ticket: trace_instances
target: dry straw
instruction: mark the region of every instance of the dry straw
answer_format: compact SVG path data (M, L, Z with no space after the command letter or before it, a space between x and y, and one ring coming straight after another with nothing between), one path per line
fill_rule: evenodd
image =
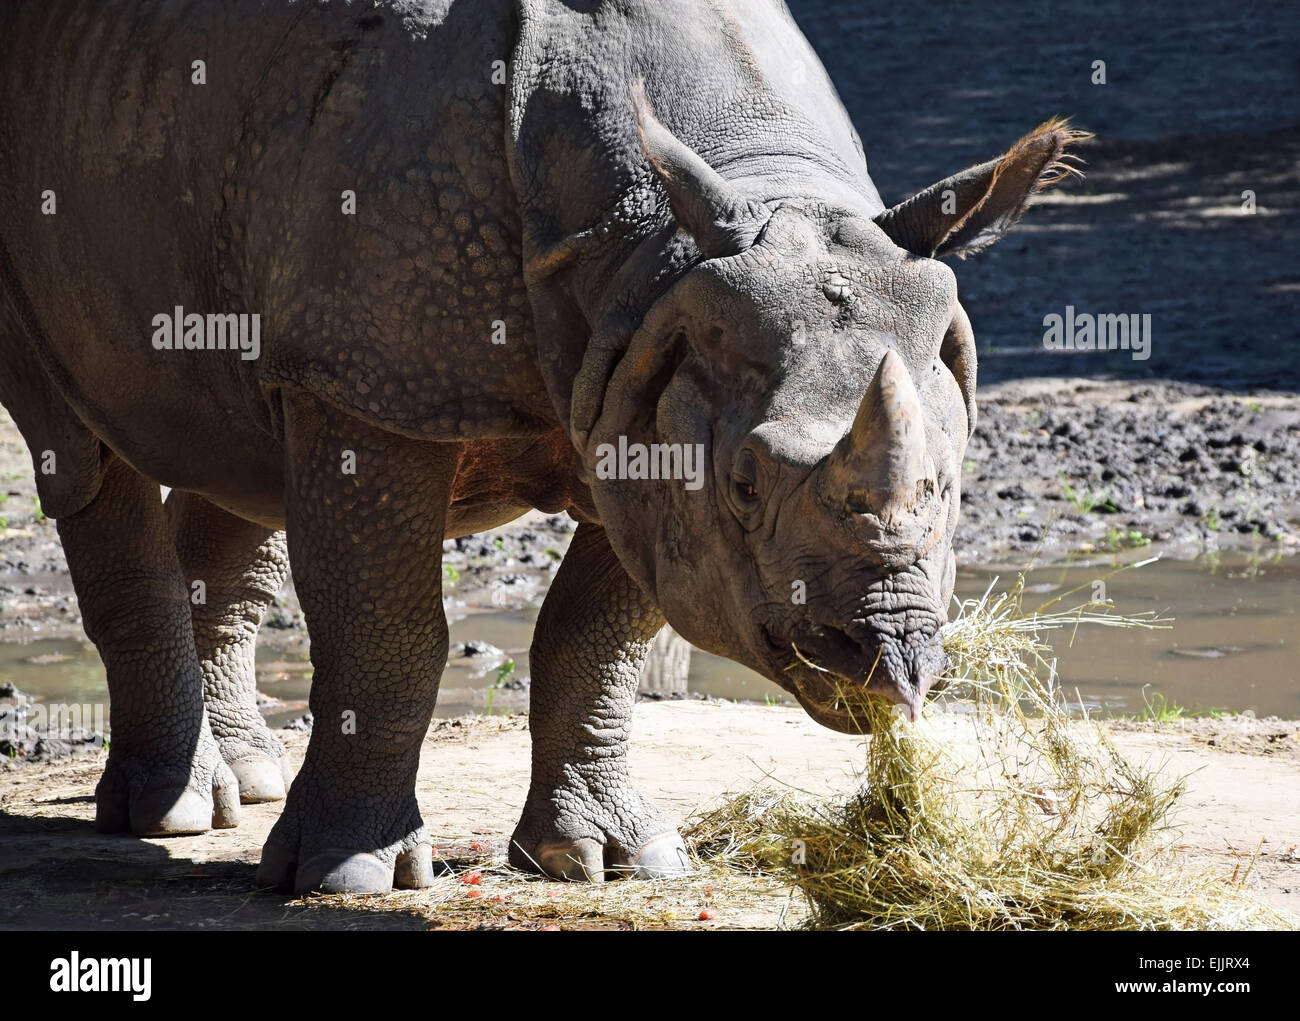
M1167 847L1167 815L1184 791L1183 782L1137 766L1121 755L1094 721L1069 715L1058 688L1048 635L1085 625L1126 628L1168 627L1150 615L1121 616L1107 603L1090 602L1067 610L1057 608L1070 592L1031 612L1024 610L1024 574L1010 592L968 601L943 635L952 662L949 688L915 725L877 697L840 689L841 704L856 712L872 732L861 790L846 802L831 803L763 790L738 797L696 820L687 837L701 859L749 871L785 875L807 898L809 927L840 929L1230 929L1291 927L1290 920L1247 894L1240 885L1188 865ZM976 741L961 741L963 720L974 724Z

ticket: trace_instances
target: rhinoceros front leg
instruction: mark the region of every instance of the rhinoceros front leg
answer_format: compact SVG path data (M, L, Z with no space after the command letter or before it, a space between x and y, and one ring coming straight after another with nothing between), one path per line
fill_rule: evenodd
M256 704L254 647L264 612L283 585L288 572L288 554L284 534L232 515L197 495L174 490L164 504L185 579L191 590L191 612L195 643L203 676L203 695L210 726L223 756L238 781L241 801L246 804L283 800L293 772L282 744L267 726Z
M110 454L98 494L88 506L57 521L87 634L96 645L105 665L111 700L112 741L104 773L96 789L96 827L104 832L131 831L143 837L195 833L239 822L238 785L209 730L204 706L202 676L191 626L189 595L167 525L158 486Z
M532 778L526 804L512 839L508 857L516 867L541 871L558 878L599 881L608 873L647 878L682 873L687 863L681 836L651 802L628 784L627 741L640 671L654 637L664 622L661 614L623 570L599 526L580 525L543 604L530 653L532 679L529 722L532 739Z
M441 547L448 496L457 460L456 448L387 434L303 395L285 399L287 536L295 583L310 635L314 675L309 701L315 722L305 760L288 793L283 813L263 848L258 882L303 891L374 893L432 883L431 848L416 801L415 786L421 746L431 719L449 641L441 597Z

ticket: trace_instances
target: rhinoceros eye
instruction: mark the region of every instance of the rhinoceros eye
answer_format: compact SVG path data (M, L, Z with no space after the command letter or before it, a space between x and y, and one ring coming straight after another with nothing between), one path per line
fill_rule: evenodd
M732 470L732 491L736 507L742 516L747 516L759 506L761 499L757 459L751 450L745 449L737 457Z

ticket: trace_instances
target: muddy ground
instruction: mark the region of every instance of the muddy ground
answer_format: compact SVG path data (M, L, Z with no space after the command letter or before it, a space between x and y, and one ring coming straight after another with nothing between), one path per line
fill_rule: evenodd
M981 378L979 423L964 466L958 558L981 564L1102 557L1136 546L1187 557L1214 550L1286 555L1300 546L1300 257L1300 71L1294 3L1194 1L1148 14L1114 0L1085 5L923 2L885 7L856 0L789 0L858 125L880 193L890 203L961 167L990 157L1045 118L1065 113L1098 136L1084 151L1087 177L1040 198L1011 238L953 267L978 340ZM241 829L181 840L137 841L97 837L89 825L99 752L86 757L9 771L0 780L0 925L243 925L426 927L438 892L367 905L332 900L289 902L252 891L253 862L276 806L249 807ZM1195 772L1182 819L1191 852L1227 870L1266 840L1252 880L1269 900L1297 909L1296 725L1240 720L1180 722L1121 735L1127 747L1168 754L1177 768ZM680 816L771 766L789 783L841 783L860 757L854 742L817 729L795 711L750 706L656 705L641 708L634 762L646 785ZM426 743L420 791L426 817L456 855L482 856L467 843L504 840L524 791L525 731L520 720L437 724ZM29 457L11 421L0 412L0 642L80 634L80 622L54 525L39 514ZM569 540L571 521L537 515L505 531L446 543L449 609L523 605L544 589ZM1085 312L1151 314L1151 358L1137 361L1126 352L1055 353L1043 349L1043 318L1071 306ZM264 643L301 646L306 635L290 587L263 629ZM700 925L772 924L786 900L761 901ZM708 895L688 883L667 893L670 913L693 919ZM1093 84L1094 60L1107 62L1107 84ZM302 753L303 735L286 733L295 757Z
M962 514L956 539L959 563L1020 567L1029 562L1097 558L1135 548L1186 558L1211 551L1244 551L1262 555L1291 554L1300 546L1300 396L1269 391L1226 393L1198 384L1100 381L1075 378L1042 378L993 384L983 393L979 425L964 462ZM80 635L80 620L54 523L38 513L31 461L9 418L0 415L0 556L0 641ZM565 516L532 515L513 526L443 544L449 608L522 606L543 592L569 543L574 523ZM302 644L306 636L290 584L263 631L263 642L284 648Z
M486 869L477 884L463 880L502 856L528 787L528 749L525 717L437 721L424 742L417 794L440 856L454 870L426 891L399 892L380 898L320 897L289 899L256 889L254 874L261 844L278 814L278 805L245 806L238 828L158 841L96 835L92 794L102 762L93 758L17 769L0 777L0 927L225 928L456 928L623 927L746 928L796 924L802 916L801 899L764 880L719 882L714 874L656 884L621 882L593 890ZM1286 911L1300 910L1300 723L1271 720L1199 720L1167 725L1131 725L1117 730L1117 745L1134 760L1165 763L1167 775L1191 774L1171 838L1179 852L1228 881L1235 872L1257 896ZM785 785L819 795L849 792L863 763L862 740L822 730L797 708L677 702L639 706L631 760L633 780L679 821L730 791ZM301 763L306 734L283 732L294 763ZM953 717L953 741L971 740Z

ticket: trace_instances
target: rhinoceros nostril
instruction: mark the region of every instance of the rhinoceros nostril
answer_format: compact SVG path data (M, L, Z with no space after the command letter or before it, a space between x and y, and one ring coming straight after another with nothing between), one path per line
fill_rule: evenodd
M862 491L850 491L846 503L846 507L850 513L857 514L865 514L872 513L871 503L868 494Z

